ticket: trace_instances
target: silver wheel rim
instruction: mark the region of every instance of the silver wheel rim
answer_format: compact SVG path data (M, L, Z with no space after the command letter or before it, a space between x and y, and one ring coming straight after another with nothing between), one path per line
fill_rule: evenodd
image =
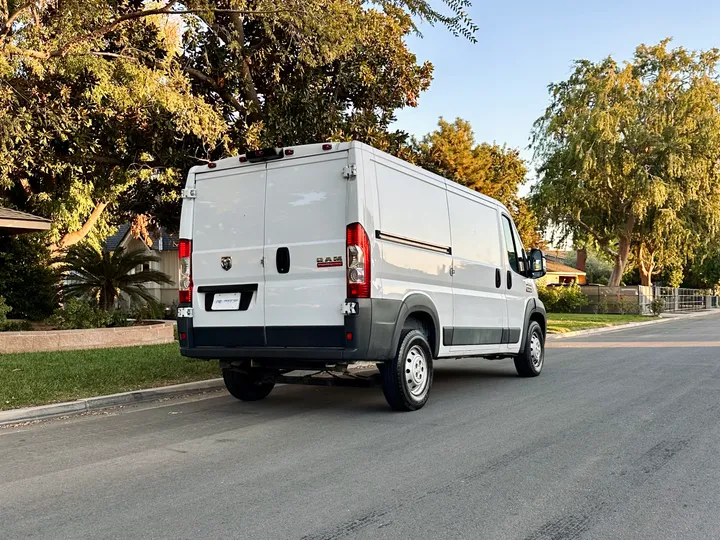
M540 338L536 332L533 332L530 342L530 354L532 363L535 368L538 369L541 367L543 359L542 356L542 343Z
M423 349L419 345L414 345L409 350L406 356L404 364L404 378L405 384L411 396L417 400L421 400L427 389L429 380L428 371L428 363Z

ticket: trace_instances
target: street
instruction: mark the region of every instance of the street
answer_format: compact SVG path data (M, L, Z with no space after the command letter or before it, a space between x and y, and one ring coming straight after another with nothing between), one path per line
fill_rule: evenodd
M241 403L222 392L0 430L0 539L244 539L253 540L428 539L568 539L575 538L690 539L720 538L720 316L711 315L639 328L550 342L544 372L536 379L519 379L511 361L458 360L437 362L435 380L427 407L413 413L390 412L380 390L281 386L262 402Z

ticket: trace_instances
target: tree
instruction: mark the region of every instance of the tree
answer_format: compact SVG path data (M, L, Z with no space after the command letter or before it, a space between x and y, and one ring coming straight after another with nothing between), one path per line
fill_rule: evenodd
M525 246L538 247L543 245L543 240L539 234L536 220L525 200L518 196L518 189L525 181L527 169L517 150L494 144L476 143L469 122L458 118L452 124L441 118L438 124L438 129L413 144L412 148L404 156L420 166L472 189L499 200L509 208Z
M698 246L717 233L720 204L720 88L717 77L719 50L689 52L682 48L668 50L668 39L655 46L638 46L633 61L619 64L610 57L596 64L585 60L576 62L574 71L568 80L550 85L551 104L535 125L532 137L540 178L533 191L533 205L543 225L557 227L561 234L595 246L613 258L614 265L609 284L615 287L619 284L631 253L636 258L643 285L650 285L653 273L691 258Z
M100 250L86 242L71 247L60 262L63 275L66 281L62 291L65 297L88 298L97 301L101 309L108 311L114 309L116 301L121 294L127 295L130 301L153 304L157 303L153 295L146 287L147 283L172 284L171 278L159 271L145 269L144 265L159 261L159 258L141 249L128 252L123 247L119 247L112 253Z
M0 295L6 298L8 305L13 308L13 317L21 319L41 320L52 314L57 303L59 286L57 273L50 268L50 254L43 234L25 234L17 236L0 236Z
M395 108L414 105L420 92L430 83L431 65L419 65L402 40L415 29L412 17L447 26L451 32L472 39L476 28L466 16L467 0L446 0L447 10L436 10L425 0L379 0L369 3L358 0L196 0L155 3L138 0L67 0L28 2L4 0L0 6L0 203L53 218L53 228L49 239L56 252L86 239L91 232L121 219L144 213L170 226L177 226L178 188L188 166L231 154L243 148L267 144L296 144L310 140L354 137L370 141L383 140Z

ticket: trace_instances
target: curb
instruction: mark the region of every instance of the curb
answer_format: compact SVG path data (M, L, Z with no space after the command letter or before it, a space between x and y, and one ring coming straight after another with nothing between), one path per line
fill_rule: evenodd
M140 390L82 399L75 401L39 406L0 411L0 426L29 422L88 412L115 406L139 403L182 395L218 390L224 387L223 378L208 380Z
M576 337L613 332L629 329L687 319L694 318L716 314L720 314L720 310L705 311L680 315L668 316L662 316L657 319L648 321L629 323L618 325L556 334L549 334L545 341L554 341Z

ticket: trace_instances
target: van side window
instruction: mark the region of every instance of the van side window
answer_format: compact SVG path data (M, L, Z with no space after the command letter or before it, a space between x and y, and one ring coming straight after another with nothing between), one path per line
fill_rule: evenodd
M520 273L520 258L512 230L512 227L508 217L504 215L502 217L505 240L509 263L512 269L516 272Z

